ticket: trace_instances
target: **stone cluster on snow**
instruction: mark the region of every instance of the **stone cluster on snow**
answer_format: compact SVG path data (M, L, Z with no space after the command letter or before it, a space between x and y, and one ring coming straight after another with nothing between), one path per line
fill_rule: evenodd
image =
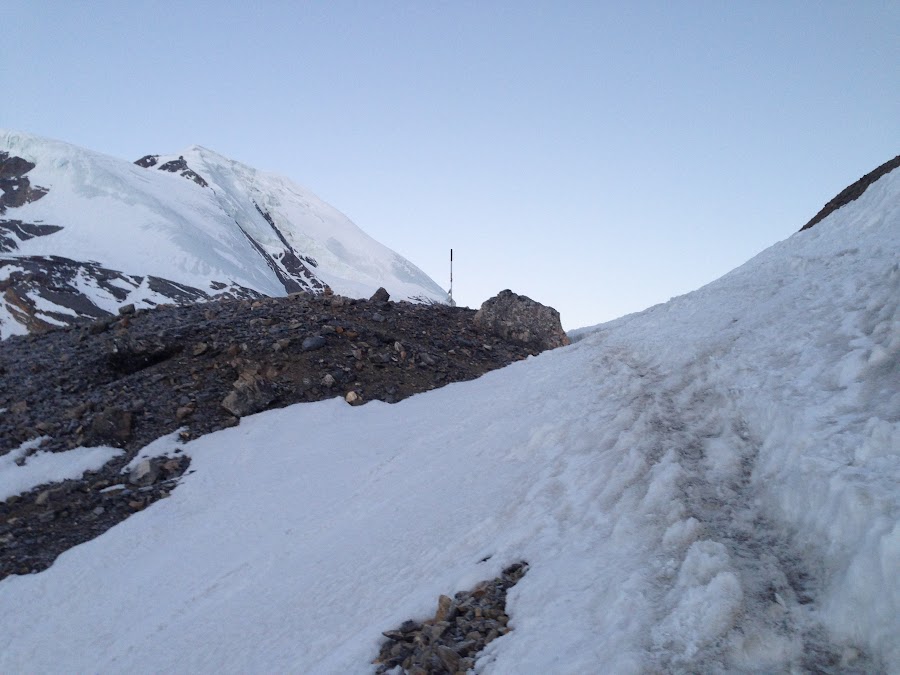
M404 622L398 629L385 631L383 635L388 639L382 646L374 663L378 664L377 673L384 673L399 666L403 672L412 675L454 675L467 672L474 666L476 656L488 643L510 631L506 602L507 591L523 577L529 568L526 562L520 562L507 567L498 578L480 582L472 590L457 592L453 598L444 595L440 596L434 617L421 622L410 620Z
M113 446L127 451L98 471L88 472L82 479L38 488L0 503L0 576L44 569L63 551L98 534L161 497L167 496L189 461L153 460L138 480L120 472L141 448L159 437L179 431L182 441L237 424L242 416L300 402L340 397L353 406L377 399L390 403L453 382L468 380L542 350L478 331L470 309L392 301L382 288L369 300L301 293L281 298L226 300L188 306L138 310L125 305L117 316L0 341L0 455L38 437L46 437L31 452L63 452L81 446ZM48 497L35 505L36 499L47 491Z

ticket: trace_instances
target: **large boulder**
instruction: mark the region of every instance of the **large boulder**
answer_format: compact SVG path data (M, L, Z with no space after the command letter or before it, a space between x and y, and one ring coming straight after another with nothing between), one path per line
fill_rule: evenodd
M525 296L518 295L507 289L484 302L474 318L475 326L481 331L495 335L503 339L543 350L568 345L570 341L562 328L558 311L535 301Z

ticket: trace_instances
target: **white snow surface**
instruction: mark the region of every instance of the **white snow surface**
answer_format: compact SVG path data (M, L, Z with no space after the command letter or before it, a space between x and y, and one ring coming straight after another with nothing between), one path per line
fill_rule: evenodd
M123 451L115 448L103 447L79 448L57 453L41 451L28 455L48 437L39 437L26 442L4 455L0 456L0 502L14 495L18 495L42 484L62 481L81 477L84 472L99 469L115 456L120 455ZM24 458L24 463L20 466L16 463Z
M132 275L153 275L216 294L211 281L238 284L271 296L284 295L284 288L266 262L252 246L242 229L278 258L285 247L253 203L269 213L285 237L301 256L312 256L319 265L311 271L340 294L356 297L368 296L382 285L398 300L415 298L445 303L447 293L411 263L367 235L343 214L286 178L251 168L195 145L181 153L188 165L210 184L205 188L175 173L136 166L131 161L115 158L51 139L0 129L0 149L37 164L27 175L32 184L50 189L43 198L8 212L17 219L63 226L61 231L23 241L10 256L59 255L78 261L96 261L108 268ZM157 166L177 157L161 155Z
M433 615L438 596L470 588L515 561L527 560L531 569L507 596L513 631L491 643L476 663L478 673L798 672L826 665L834 671L900 671L900 174L893 172L815 227L781 242L711 285L648 310L586 331L577 344L392 405L375 402L352 408L338 399L265 412L185 445L193 471L172 494L95 539L64 553L47 572L0 581L0 672L371 673L383 630Z

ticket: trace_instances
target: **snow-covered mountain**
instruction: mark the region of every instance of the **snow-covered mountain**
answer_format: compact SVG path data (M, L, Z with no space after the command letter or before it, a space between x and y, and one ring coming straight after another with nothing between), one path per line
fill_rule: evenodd
M153 444L147 453L180 451L192 457L191 470L174 493L97 538L63 554L49 570L0 582L0 672L237 672L370 673L384 631L434 615L437 597L468 589L522 559L531 567L507 597L510 631L480 653L474 669L483 674L700 672L900 672L900 170L876 179L862 195L699 291L586 331L578 342L484 376L389 405L348 406L341 399L274 410L243 419L240 425L181 445L174 436ZM6 472L27 469L10 460Z
M133 163L63 143L18 132L0 131L0 335L8 335L65 323L82 316L101 317L128 303L144 308L161 303L187 303L223 295L246 297L283 295L300 289L319 293L327 287L340 294L355 297L368 296L381 285L395 298L445 303L447 294L417 267L364 233L343 214L284 177L256 170L196 145L174 156L149 155Z

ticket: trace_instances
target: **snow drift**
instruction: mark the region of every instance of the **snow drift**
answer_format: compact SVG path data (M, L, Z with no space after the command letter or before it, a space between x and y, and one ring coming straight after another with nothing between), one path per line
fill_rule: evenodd
M492 642L475 664L480 673L682 672L823 670L900 672L900 260L900 171L880 178L862 197L698 291L588 331L577 344L391 406L374 402L356 409L336 400L269 411L184 446L194 469L173 494L94 540L64 553L46 573L0 581L0 671L370 673L383 630L432 613L437 596L469 588L512 562L528 560L530 571L508 594L511 633Z

